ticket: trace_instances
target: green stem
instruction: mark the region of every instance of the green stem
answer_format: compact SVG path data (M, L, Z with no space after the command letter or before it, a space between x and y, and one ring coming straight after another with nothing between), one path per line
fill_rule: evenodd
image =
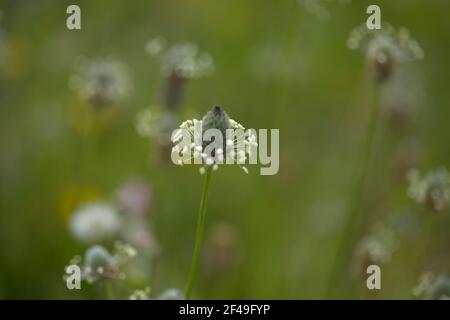
M353 251L355 238L358 226L360 222L361 214L360 208L369 164L372 153L377 123L379 106L379 84L374 82L373 94L368 123L365 134L359 160L359 168L356 175L354 185L349 202L347 221L341 240L338 245L337 251L335 259L327 289L327 294L330 296L339 283L342 275L345 271L346 265Z
M198 267L200 261L202 241L203 241L205 225L205 213L207 196L211 175L211 168L207 168L206 170L203 190L200 205L196 233L196 237L194 251L192 259L191 269L189 275L187 284L185 290L185 299L189 299L191 294L192 289L194 280L195 280Z

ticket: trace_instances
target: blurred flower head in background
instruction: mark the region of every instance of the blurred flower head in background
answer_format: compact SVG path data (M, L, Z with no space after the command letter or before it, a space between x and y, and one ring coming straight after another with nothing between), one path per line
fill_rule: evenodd
M436 212L441 212L448 208L450 200L450 176L446 168L440 168L429 172L421 178L418 170L414 169L410 170L407 175L410 184L408 190L409 197L415 200L420 204Z
M106 202L96 201L85 203L78 207L72 214L69 220L69 228L74 238L84 243L104 243L119 239L123 239L134 246L147 253L158 254L158 246L151 230L149 222L149 212L151 203L152 191L149 185L139 178L130 178L121 186L115 191L116 205L111 204Z
M352 269L353 273L357 275L365 275L367 267L372 264L381 265L386 264L390 262L393 254L399 247L399 240L395 232L390 228L381 223L377 223L372 227L372 231L358 242Z
M117 277L118 269L117 262L115 258L103 247L98 245L94 245L87 250L84 257L84 268L83 268L85 275L87 281L91 283L97 280L102 278L107 279L113 279Z
M100 242L108 240L113 240L119 232L122 225L122 219L117 209L108 203L100 202L93 202L79 206L72 215L69 222L69 228L73 236L78 240L82 242L89 243Z
M126 275L124 271L125 266L129 263L130 259L134 257L137 253L135 249L127 244L116 242L114 249L114 253L111 253L101 245L94 245L87 249L84 255L84 261L80 256L76 256L70 261L70 265L78 265L81 270L82 279L89 283L93 283L102 280L108 280L125 279Z
M420 277L418 285L413 289L413 293L416 297L429 300L450 300L450 278L446 274L442 274L437 276L430 272L426 272Z
M149 297L151 291L150 287L145 287L147 288L135 290L131 295L130 294L129 300L148 300L150 299L150 295Z
M131 219L125 222L121 232L123 239L131 244L137 248L141 251L149 254L153 256L157 255L159 252L159 247L156 241L153 233L147 220L137 218L139 219Z
M161 300L184 300L184 295L182 291L178 289L172 288L168 289L164 291L158 296L155 298L151 298L150 294L152 290L151 289L150 287L145 287L144 289L140 289L133 291L133 293L129 296L129 300L150 300L154 299Z
M166 40L162 37L158 37L149 41L146 45L146 52L152 56L160 58L161 64L161 72L165 77L169 77L175 75L181 78L190 79L203 77L211 74L214 70L214 63L210 54L206 53L201 53L196 45L192 43L179 43L167 48L166 45Z
M135 122L135 127L137 132L139 136L146 138L155 138L159 144L166 145L170 143L170 137L172 130L176 127L178 123L177 116L172 112L164 112L156 106L151 106L147 108L142 110L136 115Z
M98 108L113 105L128 94L131 88L131 80L129 77L128 71L125 65L119 61L107 58L108 59L101 59L88 63L82 63L79 72L69 79L69 87L77 91L81 97L90 103L93 107Z
M120 186L116 192L116 194L120 208L130 214L140 217L144 216L149 213L152 197L152 190L150 186L142 179L138 178L130 178L121 186Z
M144 137L156 137L160 132L160 124L159 122L161 113L156 106L151 106L142 110L136 115L135 120L135 127L137 132L139 136Z
M196 45L192 43L182 43L167 47L166 40L162 37L158 37L151 40L147 43L145 48L147 53L153 57L157 58L160 64L161 73L165 80L165 85L162 96L163 100L161 104L165 111L174 111L180 108L183 100L186 83L187 79L195 79L210 75L214 70L214 63L210 54L206 53L200 53ZM170 131L175 128L171 127ZM167 145L167 141L164 143Z
M150 227L149 218L152 196L152 189L142 178L129 178L115 193L119 208L127 215L125 215L121 229L121 235L125 241L131 244L143 252L149 253L155 255L159 252L158 246Z
M167 45L165 37L159 36L150 40L146 43L145 50L148 54L152 56L156 56L160 54L165 50Z
M396 64L409 61L412 61L424 58L424 52L416 40L411 37L408 30L402 26L397 32L390 24L386 23L382 25L382 29L378 30L372 30L368 29L365 23L352 30L347 41L348 47L353 50L357 49L362 50L365 54L371 70L375 77L379 82L383 82L389 79L395 69Z
M184 300L184 295L182 291L178 289L172 288L170 289L168 289L162 293L158 296L158 300Z

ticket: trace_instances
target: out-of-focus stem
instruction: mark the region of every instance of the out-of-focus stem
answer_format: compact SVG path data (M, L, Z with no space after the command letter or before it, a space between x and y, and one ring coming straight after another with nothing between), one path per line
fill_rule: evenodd
M180 76L173 70L170 75L166 79L166 86L164 90L163 97L163 106L166 110L170 111L174 111L179 108L181 104L183 99L186 82L186 78Z
M176 118L176 113L181 106L183 101L184 93L187 79L185 77L178 75L174 69L165 79L165 86L162 93L162 113L163 117L160 121L160 125L162 128L163 134L170 137L172 131L176 128L175 124L167 123L167 119ZM169 140L164 137L159 143L159 161L163 164L170 163L171 157L170 158L171 149L170 138Z
M361 217L361 203L369 164L372 154L378 116L379 106L379 98L380 92L379 83L374 80L371 103L369 113L368 123L363 140L358 163L358 168L356 174L352 191L348 205L348 212L347 219L341 240L339 242L330 278L327 289L327 296L333 295L333 290L337 289L353 252L354 244L356 240L357 232Z

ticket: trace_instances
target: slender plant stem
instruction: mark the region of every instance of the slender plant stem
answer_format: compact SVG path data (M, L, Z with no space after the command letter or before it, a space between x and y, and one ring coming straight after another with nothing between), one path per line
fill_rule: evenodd
M355 177L353 189L350 198L349 203L347 220L342 237L338 245L334 263L328 285L327 290L327 295L331 295L333 291L339 283L342 275L345 271L347 263L352 253L353 248L358 225L359 225L361 216L361 203L369 164L372 154L374 140L377 124L379 105L379 84L375 82L373 88L371 103L368 122L359 158L358 170Z
M211 168L206 169L204 184L200 203L197 226L196 233L196 237L194 250L192 260L191 269L188 277L188 281L185 290L185 299L189 299L192 291L193 283L196 277L198 267L200 260L202 243L203 241L205 225L205 218L207 194L208 192L211 175Z

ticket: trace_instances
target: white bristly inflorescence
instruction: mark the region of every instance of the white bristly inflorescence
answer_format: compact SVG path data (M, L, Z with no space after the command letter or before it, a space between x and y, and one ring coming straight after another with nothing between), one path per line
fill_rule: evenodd
M215 150L214 155L207 155L204 151L204 146L201 141L203 130L204 119L200 120L194 119L185 121L180 125L178 130L174 134L171 141L175 144L179 143L182 139L182 133L185 129L191 135L193 142L188 146L181 147L176 145L172 149L172 153L177 153L181 158L177 164L180 165L196 163L200 163L204 164L200 169L200 173L204 174L207 167L212 167L213 170L217 170L220 164L233 162L240 166L248 174L248 170L244 165L248 157L251 155L253 147L257 146L256 138L255 134L249 131L246 132L244 127L234 120L228 118L229 124L229 129L238 130L238 134L234 135L232 139L226 139L224 148L219 148ZM238 150L238 144L243 144L243 149ZM191 156L187 158L183 156L187 154Z

